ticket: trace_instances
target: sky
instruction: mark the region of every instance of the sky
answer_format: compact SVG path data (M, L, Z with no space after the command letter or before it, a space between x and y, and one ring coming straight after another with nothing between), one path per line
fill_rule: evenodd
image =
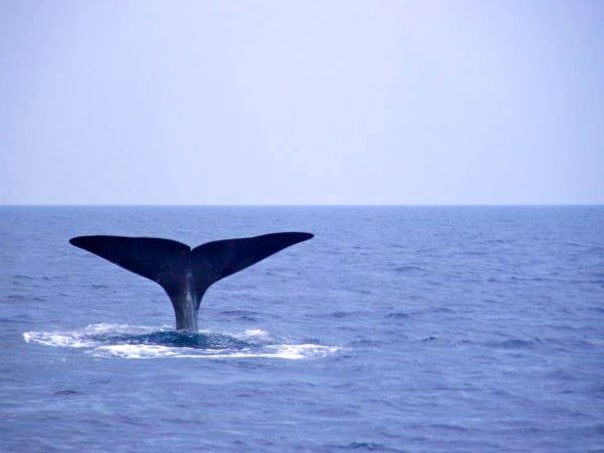
M131 1L1 0L0 5L0 204L191 204L195 205L332 204L604 204L604 2L599 0L337 1Z

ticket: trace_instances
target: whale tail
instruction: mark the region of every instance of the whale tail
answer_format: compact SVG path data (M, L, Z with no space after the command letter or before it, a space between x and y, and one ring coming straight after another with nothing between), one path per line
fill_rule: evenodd
M71 244L97 255L123 268L154 281L162 286L170 298L175 311L177 329L197 331L197 312L202 298L206 290L217 281L242 270L285 248L313 237L311 233L285 232L268 234L254 237L222 240L210 242L191 249L188 245L172 240L156 238L110 236L81 236L70 239Z

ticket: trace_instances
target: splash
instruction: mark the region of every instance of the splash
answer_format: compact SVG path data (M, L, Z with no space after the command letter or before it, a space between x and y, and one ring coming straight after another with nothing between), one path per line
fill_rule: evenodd
M95 324L82 329L67 331L43 332L24 332L23 337L26 342L53 347L79 348L96 357L135 359L163 359L168 358L191 359L245 359L262 358L296 360L325 357L338 351L338 347L308 343L300 344L290 344L273 337L267 332L261 329L250 329L237 333L218 333L206 330L197 334L175 331L166 326L159 329L140 326L108 324Z

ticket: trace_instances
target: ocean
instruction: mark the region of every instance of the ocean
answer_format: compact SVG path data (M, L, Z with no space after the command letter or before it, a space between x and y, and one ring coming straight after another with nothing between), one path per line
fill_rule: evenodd
M352 451L405 452L604 452L604 206L500 207L0 207L0 452L331 452ZM95 234L165 237L194 246L213 240L257 235L281 231L306 231L316 234L312 240L300 243L212 286L203 299L199 315L200 334L176 332L171 304L160 286L67 243L72 236Z

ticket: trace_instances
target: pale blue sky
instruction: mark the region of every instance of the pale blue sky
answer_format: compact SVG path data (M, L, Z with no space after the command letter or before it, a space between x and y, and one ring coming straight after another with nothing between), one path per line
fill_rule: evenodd
M114 1L0 1L0 204L491 204L604 203L604 1L452 1Z

